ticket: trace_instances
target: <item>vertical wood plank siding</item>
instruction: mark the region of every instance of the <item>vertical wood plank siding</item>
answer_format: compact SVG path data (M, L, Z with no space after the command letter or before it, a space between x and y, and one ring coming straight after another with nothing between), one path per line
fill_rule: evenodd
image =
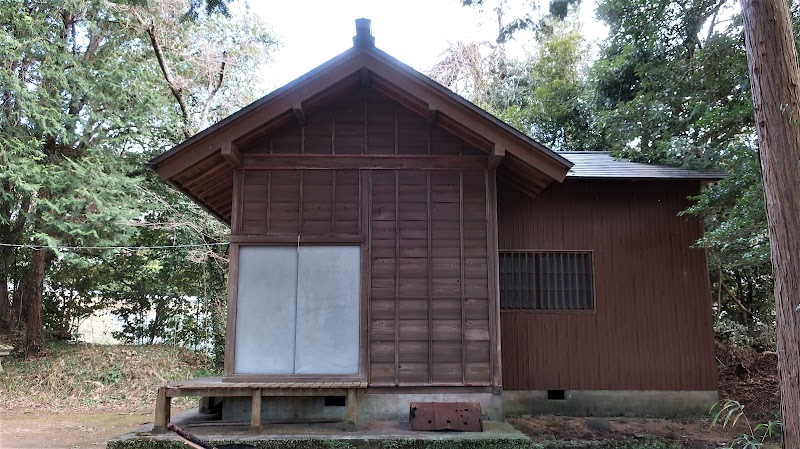
M532 199L501 183L498 195L499 248L513 250L594 250L594 264L596 313L501 311L503 382L504 389L674 390L717 390L712 330L711 302L704 250L691 247L702 234L702 222L692 217L676 215L688 205L686 196L698 193L698 184L689 182L638 182L569 180L560 185L553 185L538 198Z
M496 370L492 368L490 351L496 347L496 337L490 333L490 321L500 319L488 287L487 214L487 171L479 170L442 169L366 170L355 167L349 169L243 170L241 231L242 235L364 236L368 298L367 369L371 386L490 385ZM308 113L305 128L293 123L269 135L250 148L241 149L242 153L319 154L479 155L483 153L436 126L428 126L425 119L388 98L368 89L357 89L332 104ZM360 218L364 216L366 229L359 228Z

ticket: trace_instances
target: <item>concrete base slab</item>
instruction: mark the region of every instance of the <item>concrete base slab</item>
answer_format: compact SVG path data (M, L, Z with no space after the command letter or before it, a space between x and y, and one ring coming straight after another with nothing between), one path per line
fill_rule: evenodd
M228 444L246 444L265 449L360 449L364 448L405 449L427 448L434 449L477 449L481 448L516 449L527 449L532 447L531 440L509 424L495 421L484 421L484 432L411 432L409 422L375 421L356 426L349 426L344 423L334 423L276 424L265 422L262 431L250 431L246 423L236 424L215 422L193 412L177 416L173 422L194 435L215 445ZM107 449L185 449L184 441L173 433L153 434L151 427L110 440L107 444Z

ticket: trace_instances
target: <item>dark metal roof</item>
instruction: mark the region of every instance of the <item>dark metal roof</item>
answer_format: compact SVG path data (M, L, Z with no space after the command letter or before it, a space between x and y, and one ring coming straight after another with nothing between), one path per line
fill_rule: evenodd
M725 177L726 173L722 171L699 171L667 166L633 162L623 159L615 159L607 152L584 151L586 152L562 152L558 153L574 164L566 176L570 178L617 179L680 179L717 180Z

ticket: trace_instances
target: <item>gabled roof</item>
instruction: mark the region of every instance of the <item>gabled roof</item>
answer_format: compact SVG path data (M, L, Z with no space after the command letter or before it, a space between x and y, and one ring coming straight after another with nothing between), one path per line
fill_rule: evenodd
M153 159L148 164L160 177L188 195L223 221L229 222L231 207L231 182L233 166L242 159L235 148L242 147L333 100L338 95L357 84L376 90L486 153L491 165L499 163L498 174L529 193L536 194L552 182L561 182L572 165L570 161L424 75L374 47L368 21L359 18L353 47L279 89L260 99Z
M623 159L615 159L607 152L560 152L558 153L574 164L566 176L570 178L613 179L645 180L650 179L683 179L706 180L718 180L724 178L726 174L722 171L699 171L667 166L633 162Z

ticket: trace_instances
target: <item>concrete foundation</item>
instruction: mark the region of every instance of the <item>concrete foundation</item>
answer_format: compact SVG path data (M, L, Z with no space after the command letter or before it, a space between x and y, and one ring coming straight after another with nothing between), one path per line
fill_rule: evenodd
M548 391L507 390L502 393L502 412L505 417L518 417L541 414L554 414L570 416L627 416L673 418L706 415L711 406L718 398L717 391L660 391L650 390L646 391L630 390L567 390L563 392L564 399L548 399Z
M333 419L342 421L346 420L346 406L325 406L325 397L263 397L261 415L263 421L276 420L324 420ZM223 422L250 421L251 405L251 399L242 397L231 397L223 399L222 418Z
M506 417L517 417L541 414L553 414L571 416L629 416L674 418L706 415L710 407L718 398L717 391L652 391L614 390L567 390L563 392L563 399L548 399L548 391L506 390L500 396L489 393L442 394L389 394L381 393L359 394L357 408L359 422L380 421L407 421L411 402L480 402L485 420L501 420ZM329 401L327 406L324 397L263 397L262 420L294 420L298 419L345 420L347 411L342 402ZM230 422L249 421L251 402L249 398L228 398L223 401L222 420Z
M396 421L407 422L409 418L409 410L411 402L480 402L484 419L493 420L502 420L502 396L485 393L443 394L359 394L357 398L358 422L381 421ZM325 397L264 397L262 404L262 420L321 419L335 419L344 420L346 416L346 406L325 405ZM227 421L249 421L251 406L251 398L227 398L223 401L222 420Z

